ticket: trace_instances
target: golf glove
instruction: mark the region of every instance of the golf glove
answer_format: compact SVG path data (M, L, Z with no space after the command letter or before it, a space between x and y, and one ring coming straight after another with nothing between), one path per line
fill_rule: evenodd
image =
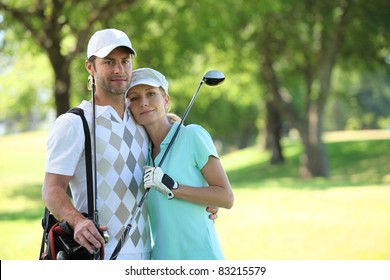
M169 175L165 174L163 170L159 167L144 166L144 188L147 189L153 187L159 192L163 194L168 196L168 200L174 198L174 194L172 192L173 189L177 189L179 186L177 182L172 179Z

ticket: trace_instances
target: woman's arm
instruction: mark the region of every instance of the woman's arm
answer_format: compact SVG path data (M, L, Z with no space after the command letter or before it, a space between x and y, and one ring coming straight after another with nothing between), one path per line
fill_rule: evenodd
M144 166L145 173L144 176L144 186L147 190L152 187L163 194L167 195L169 199L175 198L174 197L206 206L219 207L230 209L233 205L234 199L233 193L227 176L218 158L209 155L207 163L204 166L201 171L209 186L190 186L177 183L159 167Z
M179 184L179 188L172 190L176 198L177 198L204 205L207 206L214 206L229 209L233 206L234 200L234 196L231 188L230 183L222 165L219 159L212 156L210 156L207 163L202 169L202 173L209 185L204 187L193 187Z

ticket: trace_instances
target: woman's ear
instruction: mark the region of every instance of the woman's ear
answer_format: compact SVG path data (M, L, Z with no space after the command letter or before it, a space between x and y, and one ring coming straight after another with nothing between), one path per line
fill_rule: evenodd
M170 106L170 96L169 95L165 95L165 99L164 97L165 103L165 107L167 110Z

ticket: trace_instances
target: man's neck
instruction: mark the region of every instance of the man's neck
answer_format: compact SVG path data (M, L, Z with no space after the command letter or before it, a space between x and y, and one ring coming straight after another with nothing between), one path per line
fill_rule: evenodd
M117 95L111 94L113 95L102 94L98 94L96 91L95 96L95 104L101 106L110 106L116 111L119 116L123 119L125 108L125 99L123 94L121 95Z

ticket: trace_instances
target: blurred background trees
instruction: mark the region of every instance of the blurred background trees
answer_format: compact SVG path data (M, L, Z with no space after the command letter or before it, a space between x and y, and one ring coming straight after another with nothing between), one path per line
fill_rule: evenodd
M386 128L390 123L389 107L390 103L389 77L390 59L389 39L390 21L388 14L390 2L386 0L365 1L361 0L300 1L264 0L246 0L245 5L233 0L218 1L206 0L193 1L187 0L160 1L154 0L110 0L85 1L45 0L1 0L0 5L0 130L1 134L35 129L52 122L53 118L91 95L86 89L87 73L84 66L88 38L98 29L112 27L120 29L128 33L137 52L133 67L152 67L164 73L170 82L170 93L173 98L173 111L179 114L183 113L203 74L212 68L225 72L226 80L220 87L210 90L203 88L186 121L200 124L208 130L224 152L260 143L271 151L270 163L283 163L283 138L294 130L301 141L303 149L300 173L302 177L329 177L328 157L322 138L323 131L329 130Z

